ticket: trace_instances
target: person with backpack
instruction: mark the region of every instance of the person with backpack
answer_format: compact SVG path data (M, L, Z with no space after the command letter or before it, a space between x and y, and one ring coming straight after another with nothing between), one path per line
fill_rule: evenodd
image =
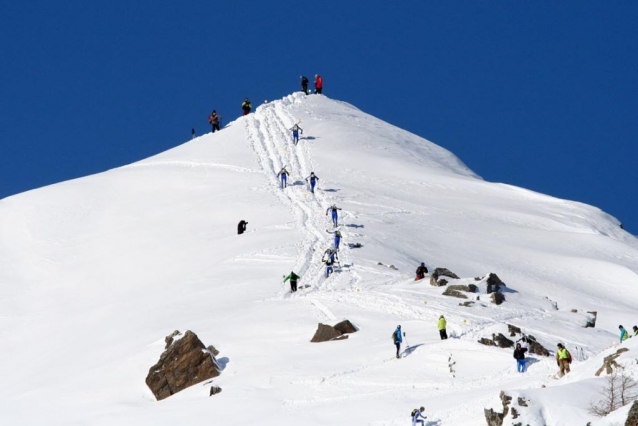
M333 266L335 262L335 259L334 254L332 254L328 256L328 257L324 262L326 265L326 278L328 278L334 271Z
M338 210L342 210L343 209L339 208L334 204L333 205L329 207L326 211L326 217L330 211L334 227L338 227Z
M334 247L337 252L339 249L340 241L342 237L342 235L340 231L338 230L336 230L334 240Z
M209 123L211 124L212 128L212 132L213 134L216 130L219 131L220 129L220 124L221 118L217 113L214 109L209 117Z
M634 325L633 328L633 336L638 336L638 326Z
M563 377L565 374L570 372L570 364L572 361L571 355L561 342L557 344L558 349L556 355L557 363L560 369L560 377Z
M629 335L625 328L621 325L619 325L620 335L620 343L621 343L629 338Z
M401 325L398 325L395 331L393 332L392 337L394 343L396 347L396 358L400 358L399 354L400 350L401 343L403 342L402 336Z
M446 330L446 320L443 315L441 315L437 323L437 325L440 335L441 340L445 340L448 338Z
M285 167L285 165L277 175L278 178L281 177L281 188L283 189L287 187L287 178L289 174Z
M297 280L301 277L292 272L289 275L284 278L284 283L289 280L290 280L291 292L292 293L297 291Z
M319 179L314 173L315 172L311 172L310 176L309 176L304 180L310 183L310 192L314 194L314 190L316 183Z
M293 144L295 145L298 143L299 139L299 133L300 131L302 135L303 134L303 130L304 129L300 128L299 123L296 123L290 130L292 131L293 139Z
M251 112L252 108L252 105L249 99L250 98L246 98L244 102L242 103L242 107L243 115L247 115Z
M412 425L415 426L419 423L422 425L426 424L424 422L424 421L427 417L428 416L423 416L424 408L423 406L418 409L419 410L415 409L411 412Z
M307 95L309 93L308 91L308 87L309 81L307 77L303 76L301 76L301 80L302 92Z
M517 362L517 371L521 373L526 371L525 360L525 350L522 348L520 343L517 343L513 355Z
M424 263L422 262L420 266L416 269L416 276L415 281L417 281L423 279L428 272L428 270Z
M316 74L315 77L315 94L322 94L323 83L322 78L320 75Z
M238 225L238 235L239 235L243 234L246 230L246 225L249 223L244 220L241 220Z
M191 130L191 139L194 139L195 137L195 130L193 127Z

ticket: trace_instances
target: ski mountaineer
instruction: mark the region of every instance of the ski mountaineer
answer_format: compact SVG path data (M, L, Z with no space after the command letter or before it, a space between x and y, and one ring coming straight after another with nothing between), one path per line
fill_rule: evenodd
M195 130L193 127L191 130L191 139L194 139L195 137Z
M560 368L560 377L563 377L565 374L570 372L570 364L572 361L571 355L561 342L557 344L558 349L556 355L557 364Z
M444 340L448 338L446 330L446 320L443 315L441 315L438 321L437 325L440 335L441 340Z
M634 325L633 328L633 332L634 332L633 336L638 336L638 326Z
M333 266L335 261L333 255L329 255L327 259L326 259L324 263L326 264L326 277L327 279L330 275L330 274L334 272Z
M308 87L309 81L307 77L303 76L301 76L301 80L302 92L304 92L304 94L308 95Z
M303 133L303 129L299 127L299 123L296 123L290 130L292 131L293 139L293 144L295 145L298 143L299 139L299 133L300 131L302 135Z
M251 112L252 106L251 102L250 102L249 98L246 98L244 102L242 103L242 107L243 115L247 115Z
M522 348L520 343L517 343L513 355L517 362L517 371L521 373L522 373L526 371L525 360L525 350Z
M421 279L425 278L425 274L429 273L428 272L428 270L424 263L422 262L420 266L416 269L416 276L415 281L421 280Z
M297 280L301 277L292 272L289 275L284 278L284 283L290 279L291 293L297 291Z
M323 83L322 78L320 75L316 74L315 77L315 94L322 94Z
M396 358L400 358L399 354L400 350L400 347L403 340L402 338L401 325L398 325L395 331L393 332L392 337L394 343L396 347Z
M342 210L342 209L333 204L333 205L329 207L326 211L326 217L328 214L328 212L331 212L331 215L334 227L338 227L338 210Z
M214 109L209 117L209 123L211 124L212 128L212 132L213 134L216 130L219 131L220 129L220 124L221 118L217 113Z
M425 410L423 406L418 409L414 409L411 414L412 422L412 426L416 426L418 422L419 423L424 426L424 421L427 417L422 414Z
M310 192L314 194L314 190L316 183L319 179L314 173L315 172L311 172L310 176L309 176L304 180L310 183Z
M279 173L277 175L278 178L281 177L281 188L283 189L287 187L287 178L289 174L285 167L283 167Z
M341 241L342 236L341 232L338 230L336 230L334 240L334 246L336 251L340 250L339 249L340 239Z
M625 328L621 325L619 325L620 334L619 339L620 337L620 343L621 343L629 338L629 335Z
M239 235L243 234L246 230L246 225L249 223L244 220L241 220L238 224L238 233Z

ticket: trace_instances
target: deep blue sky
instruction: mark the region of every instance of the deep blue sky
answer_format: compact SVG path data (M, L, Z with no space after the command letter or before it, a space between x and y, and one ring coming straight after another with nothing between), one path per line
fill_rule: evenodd
M173 147L189 139L191 126L200 132L208 129L207 114L217 108L226 123L240 114L240 103L247 95L255 102L278 98L298 88L299 75L323 74L326 95L351 103L376 116L425 137L451 150L486 180L503 182L598 206L621 220L629 232L638 233L637 165L638 105L638 2L567 1L563 2L449 1L247 1L70 1L5 1L0 3L0 105L0 197L123 165Z

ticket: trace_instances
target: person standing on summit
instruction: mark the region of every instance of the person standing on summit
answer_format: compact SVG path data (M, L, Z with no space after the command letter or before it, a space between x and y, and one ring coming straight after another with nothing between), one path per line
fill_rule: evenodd
M216 130L220 132L220 122L221 118L215 110L214 109L209 117L209 123L211 124L212 128L212 132L213 134Z
M249 99L250 98L246 98L244 102L242 103L242 107L243 115L247 115L251 112L252 108L252 105Z
M320 75L316 74L315 77L315 94L322 94L323 83L322 78Z
M307 95L308 93L308 87L309 81L307 77L303 76L301 76L301 80L302 92Z

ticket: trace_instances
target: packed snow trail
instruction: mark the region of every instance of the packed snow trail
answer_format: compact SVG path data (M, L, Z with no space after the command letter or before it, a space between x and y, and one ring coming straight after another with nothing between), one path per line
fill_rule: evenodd
M316 188L314 195L308 190L305 179L316 167L313 163L310 149L305 146L302 137L297 145L293 145L290 128L299 121L286 110L294 101L292 97L287 97L281 101L261 106L252 114L246 117L246 130L259 162L266 175L273 193L292 210L299 228L305 231L306 237L298 246L298 258L294 264L293 269L301 278L298 292L309 293L319 289L332 289L343 286L344 281L350 285L356 285L360 278L352 268L343 265L352 265L346 247L342 246L338 254L342 267L334 271L329 278L325 278L325 267L321 259L326 249L333 246L333 235L326 232L328 222L325 217L325 208L335 202ZM287 187L283 190L276 174L285 166L290 173ZM284 294L289 293L284 288Z

